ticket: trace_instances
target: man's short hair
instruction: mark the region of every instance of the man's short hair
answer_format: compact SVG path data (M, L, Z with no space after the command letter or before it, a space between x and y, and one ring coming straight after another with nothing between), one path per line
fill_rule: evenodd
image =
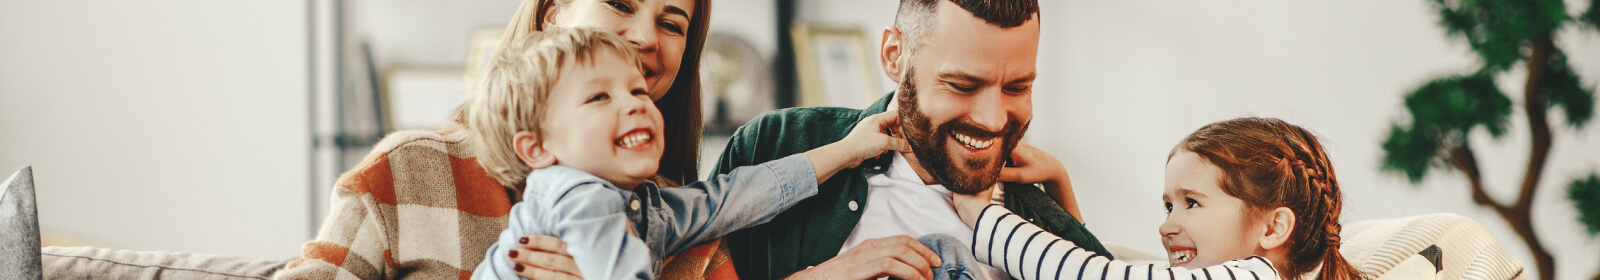
M477 160L484 169L502 185L511 186L520 185L532 169L516 156L513 138L518 131L534 131L541 140L545 138L542 124L549 109L546 104L553 87L561 76L560 69L574 63L593 63L595 57L602 54L619 55L624 60L634 64L642 70L642 65L633 46L624 39L613 33L589 29L549 29L516 40L502 41L482 70L483 75L467 93L467 98L455 111L457 122L466 130Z
M930 33L934 25L934 18L937 13L939 1L949 1L988 23L1003 28L1009 28L1019 26L1032 19L1034 15L1038 13L1038 0L901 0L894 23L901 32L901 41L910 54L914 54L921 46L924 40Z

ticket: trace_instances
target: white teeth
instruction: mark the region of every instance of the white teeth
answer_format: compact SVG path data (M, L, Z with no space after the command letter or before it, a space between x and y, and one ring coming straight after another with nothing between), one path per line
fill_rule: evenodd
M1169 253L1169 263L1175 266L1189 261L1193 259L1195 255L1195 250L1183 250Z
M955 138L964 145L970 148L975 149L983 149L988 147L993 144L994 139L984 140L976 140L969 136L957 133L951 133Z
M633 133L623 136L613 144L620 146L624 148L630 148L644 143L651 139L651 135L648 133L640 131L640 132Z

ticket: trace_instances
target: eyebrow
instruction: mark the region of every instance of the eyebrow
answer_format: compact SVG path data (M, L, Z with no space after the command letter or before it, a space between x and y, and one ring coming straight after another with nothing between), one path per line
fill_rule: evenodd
M1207 198L1208 196L1199 192L1189 189L1181 188L1176 191L1179 197L1183 197L1192 196L1200 198Z
M988 81L977 76L969 73L958 71L953 72L941 73L937 77L942 80L957 80L965 82L972 82L986 84L989 82ZM1036 79L1036 73L1031 73L1025 76L1004 83L1007 85L1030 82Z
M957 71L953 72L940 73L937 77L941 80L960 80L966 82L987 83L987 81L969 73Z
M664 9L665 13L672 14L676 14L682 16L686 19L693 19L686 11L679 7L672 5L667 5Z
M1036 77L1036 73L1029 73L1029 74L1025 76L1020 78L1014 79L1006 83L1008 85L1012 84L1025 83L1033 81Z

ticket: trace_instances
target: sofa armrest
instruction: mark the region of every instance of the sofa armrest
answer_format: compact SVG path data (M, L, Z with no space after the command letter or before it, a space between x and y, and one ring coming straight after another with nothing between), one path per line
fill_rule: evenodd
M1432 245L1436 245L1442 250L1441 267L1438 276L1442 279L1526 279L1525 267L1508 253L1502 245L1479 223L1463 216L1446 213L1439 213L1397 218L1359 221L1345 225L1341 234L1343 242L1340 252L1350 263L1370 278L1377 278Z

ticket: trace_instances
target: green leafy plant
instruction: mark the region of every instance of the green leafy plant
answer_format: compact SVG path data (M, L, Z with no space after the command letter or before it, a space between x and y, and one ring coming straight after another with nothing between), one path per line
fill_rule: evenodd
M1414 90L1405 97L1405 106L1410 114L1409 123L1398 122L1391 125L1389 135L1382 145L1385 152L1382 170L1402 174L1414 184L1420 182L1433 170L1458 171L1468 179L1475 203L1492 209L1511 226L1532 253L1541 279L1554 279L1554 260L1539 239L1531 222L1532 201L1551 149L1552 133L1549 111L1558 109L1566 124L1575 129L1583 129L1594 114L1595 98L1593 88L1584 86L1583 81L1571 68L1564 53L1556 44L1556 33L1569 25L1589 31L1600 31L1600 0L1591 0L1587 11L1577 16L1569 15L1562 0L1431 0L1437 9L1441 25L1452 38L1464 39L1483 64L1474 72L1437 78ZM1532 142L1527 166L1515 201L1509 204L1499 202L1489 196L1468 136L1480 126L1494 139L1502 137L1508 129L1514 105L1527 117ZM1568 197L1580 214L1580 221L1592 236L1600 236L1600 180L1592 173L1586 178L1577 178L1568 186ZM1519 64L1526 68L1521 104L1516 104L1496 83L1496 76L1505 74Z

